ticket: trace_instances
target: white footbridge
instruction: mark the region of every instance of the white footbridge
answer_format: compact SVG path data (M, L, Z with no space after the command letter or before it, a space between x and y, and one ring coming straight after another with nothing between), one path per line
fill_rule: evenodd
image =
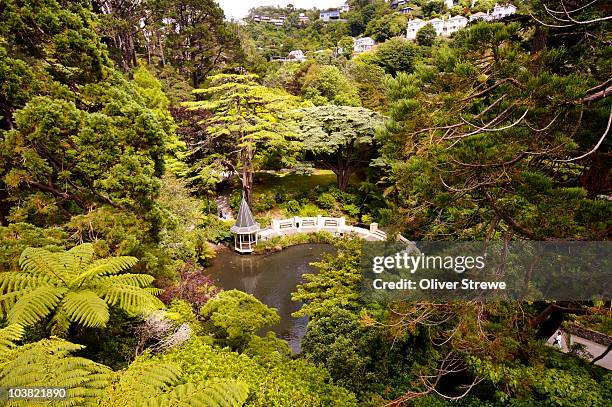
M315 217L295 217L279 220L273 219L269 227L257 232L257 238L264 241L275 237L300 233L312 233L324 231L329 233L336 237L344 236L353 234L367 241L383 241L387 240L387 234L383 231L379 229L377 223L371 223L367 229L360 227L347 225L345 216L336 218L332 217L317 216Z

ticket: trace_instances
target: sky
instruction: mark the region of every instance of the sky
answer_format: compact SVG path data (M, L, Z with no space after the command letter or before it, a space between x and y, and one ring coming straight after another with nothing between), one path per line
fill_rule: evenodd
M345 0L216 0L224 10L227 19L237 19L245 17L248 13L249 9L259 6L285 6L288 4L292 4L297 8L304 8L308 9L314 7L321 9L324 9L330 7L336 7L344 4Z

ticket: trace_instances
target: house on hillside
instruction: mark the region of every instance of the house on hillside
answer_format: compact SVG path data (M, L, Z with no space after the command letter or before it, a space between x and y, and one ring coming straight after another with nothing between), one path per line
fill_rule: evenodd
M418 31L428 23L433 25L437 36L449 36L467 26L468 22L468 19L462 16L456 16L446 19L436 18L426 21L419 19L412 19L408 21L406 39L415 40Z
M444 20L443 20L439 18L433 18L426 22L432 24L436 32L436 35L439 36L443 35L444 31Z
M282 16L279 18L273 18L269 20L270 23L280 27L284 25L285 18L286 17Z
M443 35L449 36L468 25L468 19L462 16L458 15L458 16L451 17L445 21L444 25L444 29Z
M287 59L288 62L304 62L306 59L305 55L302 50L293 50L288 54Z
M343 13L350 11L350 6L346 1L341 7L340 11Z
M392 9L396 9L407 4L409 2L406 0L393 0L392 2L391 0L390 6Z
M366 52L372 49L372 48L375 44L375 41L370 37L361 37L363 38L354 39L354 47L353 49L355 53L359 53Z
M469 21L472 22L479 20L489 21L493 18L491 16L488 12L486 13L482 12L478 12L471 15L470 14Z
M302 25L306 24L308 22L309 18L309 17L304 14L306 13L300 13L299 16L299 20Z
M416 18L408 21L407 28L407 39L414 40L416 39L416 35L418 31L419 30L427 24L428 23L418 18Z
M492 14L491 12L492 19L500 19L516 13L517 9L517 7L511 4L506 4L502 5L496 4L493 9Z
M322 21L327 22L331 20L339 20L340 18L340 11L338 10L331 10L327 11L322 11L319 16Z
M406 6L408 7L403 7L401 10L402 13L405 14L411 13L411 12L415 10L411 7L410 7Z

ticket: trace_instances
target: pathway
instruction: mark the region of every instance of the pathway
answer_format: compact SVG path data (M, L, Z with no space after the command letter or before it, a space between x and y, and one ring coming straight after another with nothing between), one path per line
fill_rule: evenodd
M335 236L355 234L364 239L370 241L385 241L387 237L386 233L379 229L377 223L371 223L369 229L346 225L346 219L343 217L337 218L319 216L315 217L294 217L280 220L274 219L269 227L258 232L258 238L261 240L266 240L283 235L289 235L297 233L313 233L321 231L328 232Z
M227 195L219 195L215 200L217 205L219 217L225 220L233 220L234 218L233 212L230 206L229 201L229 194Z

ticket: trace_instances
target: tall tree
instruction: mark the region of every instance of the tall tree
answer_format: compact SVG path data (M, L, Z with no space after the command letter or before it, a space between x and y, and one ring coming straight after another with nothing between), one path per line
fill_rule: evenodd
M245 197L247 203L251 204L253 183L254 162L258 149L271 148L281 151L294 152L298 144L287 120L291 110L299 105L297 99L283 91L268 88L257 83L257 75L220 74L210 78L210 86L204 89L197 89L193 92L206 100L184 103L190 109L205 109L215 114L201 122L207 126L207 133L214 139L224 140L229 150L223 152L220 164L227 167L240 176Z
M321 106L305 109L301 124L301 132L304 149L309 153L313 155L314 159L333 171L336 175L339 189L343 191L347 190L350 178L356 168L368 164L375 154L375 143L374 138L376 130L381 127L383 122L382 117L377 113L365 108L342 106Z
M228 63L241 56L242 51L240 46L238 37L228 24L224 23L224 12L214 0L159 0L155 6L156 21L161 21L164 25L166 58L182 73L189 76L194 88L199 87L201 82L213 69Z
M457 33L451 47L439 47L432 58L409 75L400 73L389 85L389 92L395 103L386 133L384 150L392 165L393 183L387 191L404 205L410 202L404 213L409 221L403 225L409 232L429 237L490 238L499 232L509 238L514 234L529 239L562 238L602 238L610 232L611 201L595 198L610 191L609 143L604 140L609 131L612 114L604 89L609 86L610 68L598 64L606 51L588 51L589 46L578 40L568 53L565 44L549 44L550 49L531 54L522 49L520 38L528 27L498 22L475 24ZM569 27L556 29L565 36L582 37ZM583 39L599 50L597 35Z

